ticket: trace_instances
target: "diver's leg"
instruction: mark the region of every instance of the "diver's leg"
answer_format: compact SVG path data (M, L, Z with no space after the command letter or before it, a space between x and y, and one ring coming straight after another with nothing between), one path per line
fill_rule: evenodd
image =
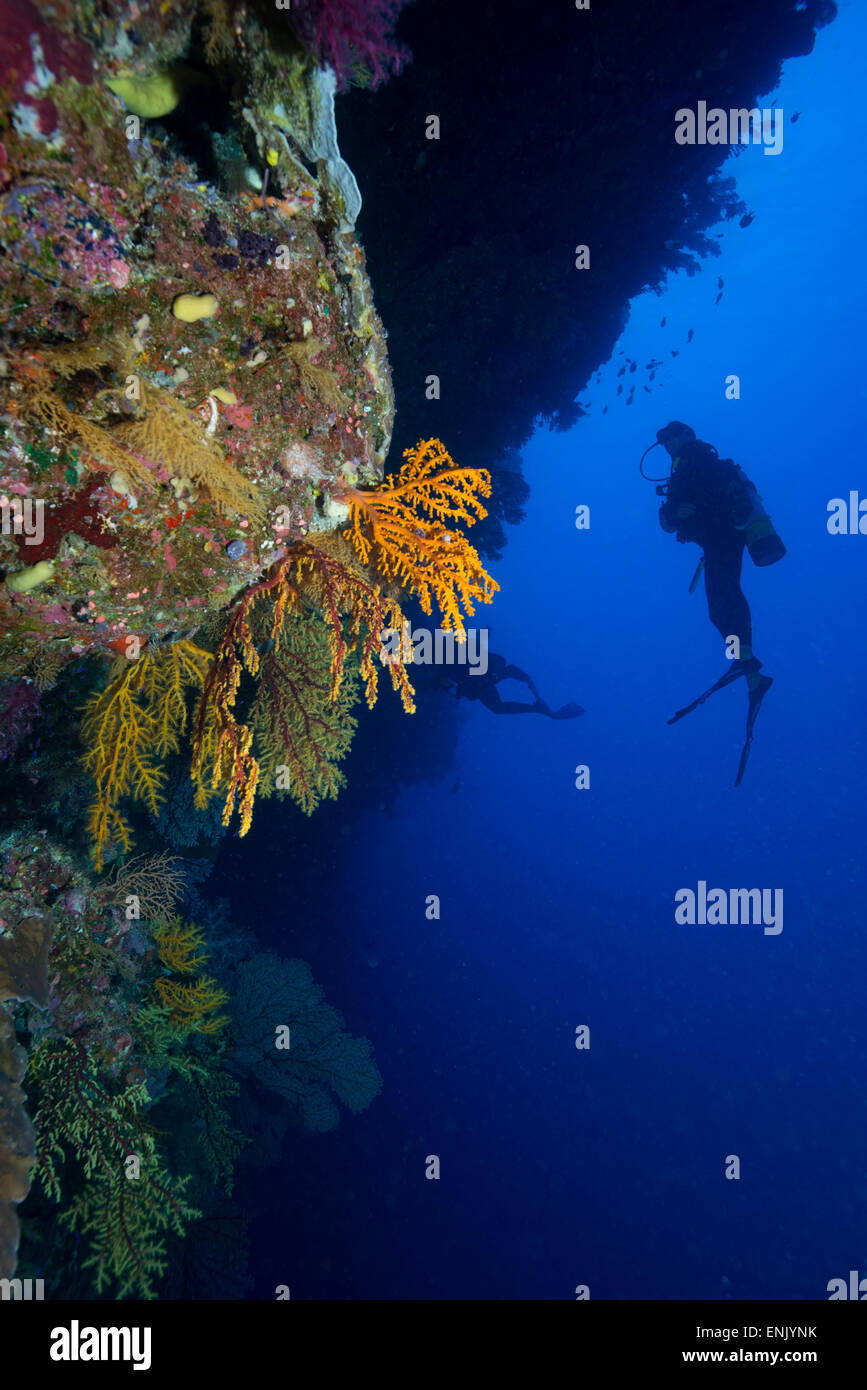
M533 705L515 701L504 701L500 696L495 687L491 686L490 688L485 688L479 697L484 705L495 714L505 714L538 713L552 716L550 709L543 702L538 701Z
M717 541L706 548L705 580L710 620L725 639L733 635L738 635L740 654L733 667L746 676L749 700L758 695L760 701L769 685L762 684L769 678L759 676L762 664L755 656L752 647L752 626L750 609L741 587L742 560L745 542L740 534Z
M740 587L740 578L744 541L739 536L734 539L714 537L705 544L705 584L710 620L723 637L738 636L740 644L740 659L730 662L728 670L707 690L667 721L671 725L700 706L713 694L745 675L751 690L761 665L752 654L752 631L750 610Z
M725 640L735 634L739 639L741 660L750 660L752 656L752 626L750 609L740 583L744 542L740 535L734 537L714 540L705 547L705 584L710 620Z
M495 679L497 682L508 679L513 679L527 685L533 695L538 699L540 698L538 691L531 677L521 669L509 663L505 667L502 671L496 674Z

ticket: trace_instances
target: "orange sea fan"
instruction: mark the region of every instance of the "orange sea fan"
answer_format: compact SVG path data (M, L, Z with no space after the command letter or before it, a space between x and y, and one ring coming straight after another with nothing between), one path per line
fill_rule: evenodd
M490 602L499 586L483 567L477 551L455 527L461 522L469 526L488 515L481 499L491 496L490 474L484 469L457 468L441 441L431 438L403 452L407 460L396 477L388 478L378 490L365 492L347 486L339 493L350 506L349 536L362 563L374 566L380 573L416 593L424 612L430 615L434 598L441 609L443 627L463 637L462 607L468 616L475 612L474 601Z

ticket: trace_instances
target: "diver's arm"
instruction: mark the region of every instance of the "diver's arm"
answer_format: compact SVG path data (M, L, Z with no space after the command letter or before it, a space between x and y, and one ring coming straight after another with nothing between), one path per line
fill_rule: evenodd
M659 521L663 530L670 534L677 532L679 540L685 523L695 515L697 509L694 497L696 479L690 476L688 469L682 462L677 472L670 479L666 499L659 513Z
M659 511L659 519L660 525L665 532L672 533L677 529L676 512L682 493L682 479L676 472L672 472L665 491L665 499Z

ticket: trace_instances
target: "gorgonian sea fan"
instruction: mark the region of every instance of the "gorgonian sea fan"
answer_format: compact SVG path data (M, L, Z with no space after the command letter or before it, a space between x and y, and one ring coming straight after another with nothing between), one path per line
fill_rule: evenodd
M335 73L339 90L346 90L352 77L360 69L365 72L371 88L376 88L391 75L397 73L410 58L409 51L393 39L393 27L407 0L302 0L292 9L290 17L300 40L322 65L330 66Z

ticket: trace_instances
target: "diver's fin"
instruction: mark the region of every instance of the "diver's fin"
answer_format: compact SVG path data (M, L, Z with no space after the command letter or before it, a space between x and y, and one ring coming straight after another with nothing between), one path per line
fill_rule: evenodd
M580 716L585 713L584 708L575 702L570 702L553 712L552 717L555 719L568 719Z
M773 678L762 676L754 690L750 693L746 727L746 737L741 754L735 786L739 786L742 781L746 768L753 736L755 723L765 695L773 683Z
M666 722L670 725L678 721L701 705L714 693L726 687L745 673L742 662L736 662L715 683L690 704L677 712Z

